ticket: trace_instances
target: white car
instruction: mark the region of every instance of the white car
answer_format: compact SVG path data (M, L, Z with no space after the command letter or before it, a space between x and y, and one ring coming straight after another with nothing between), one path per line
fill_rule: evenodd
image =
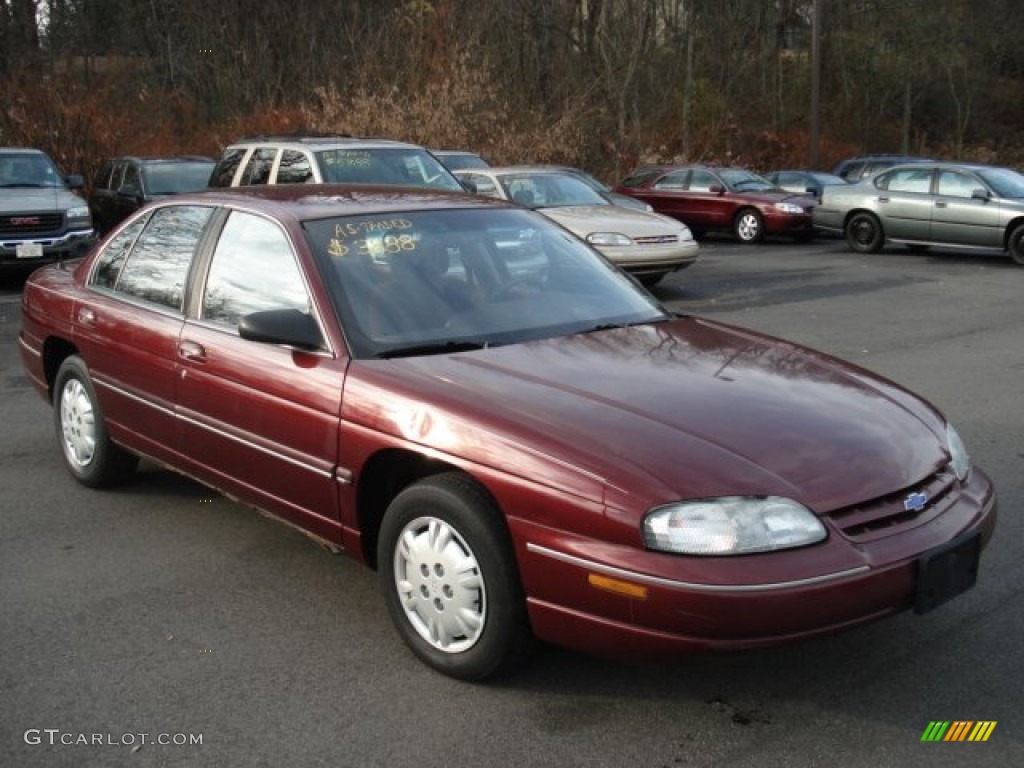
M536 210L555 221L602 253L608 260L629 272L646 285L653 285L669 273L689 266L697 260L699 247L688 227L677 220L658 214L614 205L575 176L565 172L519 167L456 170L456 175L464 185L478 194L512 201Z

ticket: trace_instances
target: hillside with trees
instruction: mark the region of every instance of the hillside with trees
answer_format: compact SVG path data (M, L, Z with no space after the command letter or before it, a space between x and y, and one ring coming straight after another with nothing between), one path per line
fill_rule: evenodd
M240 135L299 130L393 137L436 147L472 148L495 162L561 162L585 167L612 181L640 162L676 160L731 162L756 169L808 164L815 155L826 169L843 155L869 151L899 151L1018 165L1024 161L1024 51L1016 40L1017 0L645 0L153 0L1 0L0 13L0 144L37 146L50 152L66 170L91 174L103 158L114 154L217 153ZM812 85L815 61L820 62L819 142L811 147ZM817 47L813 35L815 5L821 14Z

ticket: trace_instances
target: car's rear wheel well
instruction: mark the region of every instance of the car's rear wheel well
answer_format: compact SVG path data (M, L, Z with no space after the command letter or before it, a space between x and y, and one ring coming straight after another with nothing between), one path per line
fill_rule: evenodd
M443 461L430 458L416 452L398 449L385 449L370 458L359 474L357 496L358 518L361 535L362 554L366 564L375 569L378 536L382 519L390 504L399 493L410 485L426 477L459 469Z
M71 342L59 337L50 337L43 343L42 356L44 374L48 388L51 401L52 401L53 389L58 372L65 359L72 355L78 354L78 350Z

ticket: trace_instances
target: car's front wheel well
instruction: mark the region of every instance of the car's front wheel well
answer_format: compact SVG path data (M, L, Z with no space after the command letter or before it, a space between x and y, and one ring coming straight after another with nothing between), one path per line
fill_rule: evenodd
M388 507L397 495L408 486L426 477L454 470L458 468L441 460L433 459L413 451L398 449L387 449L379 452L368 460L359 474L357 490L358 520L361 533L361 545L364 562L376 570L377 542L381 522Z
M70 356L78 354L78 350L71 342L59 337L48 337L42 346L42 358L45 378L48 387L51 401L53 394L53 389L58 373L64 361Z

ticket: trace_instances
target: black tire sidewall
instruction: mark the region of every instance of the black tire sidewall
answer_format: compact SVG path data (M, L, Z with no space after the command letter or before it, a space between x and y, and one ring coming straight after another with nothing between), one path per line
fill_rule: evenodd
M884 237L881 222L875 215L867 213L858 213L851 218L846 227L846 239L849 248L858 253L876 253L881 247ZM863 244L856 239L855 232L860 222L866 222L872 229L873 236L869 242Z
M378 575L389 614L403 640L418 658L439 672L458 679L474 681L490 677L511 667L525 649L529 633L524 600L510 541L500 514L484 493L470 480L455 474L443 474L428 478L409 487L398 495L389 506L381 525L377 554ZM486 590L486 618L482 635L472 647L457 653L449 653L436 649L421 637L405 614L394 578L394 552L400 534L408 523L421 517L432 517L443 521L461 535L477 561Z
M1007 241L1008 247L1008 252L1012 260L1019 265L1024 266L1024 224L1018 224L1010 233Z

